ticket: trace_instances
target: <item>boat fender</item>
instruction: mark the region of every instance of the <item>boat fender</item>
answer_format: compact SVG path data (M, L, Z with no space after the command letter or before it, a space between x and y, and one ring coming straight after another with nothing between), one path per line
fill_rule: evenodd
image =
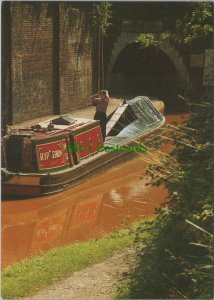
M8 179L13 176L13 173L11 173L4 168L1 168L1 177L2 181L6 181Z

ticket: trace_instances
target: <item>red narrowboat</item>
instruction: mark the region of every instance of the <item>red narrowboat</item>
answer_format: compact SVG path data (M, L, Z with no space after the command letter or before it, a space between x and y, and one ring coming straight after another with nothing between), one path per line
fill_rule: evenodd
M157 109L149 98L144 96L139 96L117 107L117 108L108 118L106 133L107 137L105 143L103 143L100 125L98 121L82 118L75 118L70 115L64 115L24 128L12 131L3 137L2 142L2 166L1 170L2 182L2 196L6 195L11 197L40 196L62 191L67 188L79 182L84 178L100 169L121 156L131 152L146 151L146 145L136 148L140 141L143 142L147 136L153 134L155 135L165 122L165 118Z

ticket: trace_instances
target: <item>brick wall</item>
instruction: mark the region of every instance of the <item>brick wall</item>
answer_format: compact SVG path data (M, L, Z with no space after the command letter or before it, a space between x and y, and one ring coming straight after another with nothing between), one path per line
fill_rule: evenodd
M2 49L1 47L2 53L1 52L2 56L1 64L2 70L1 93L1 100L2 98L1 105L1 134L5 136L6 130L6 125L11 123L11 116L12 112L11 105L11 28L10 23L11 25L10 10L10 6L8 2L3 2L2 5L2 9L4 12L2 15L2 20L1 24L2 32Z
M14 124L37 117L53 114L65 113L69 111L90 105L91 102L90 97L93 91L93 84L96 72L94 57L95 42L93 32L91 28L90 9L92 4L88 3L32 2L15 2L10 2L10 20L11 27L10 31L4 29L4 43L6 48L6 39L10 34L11 48L11 62L3 65L3 74L9 74L7 70L11 70L11 87L7 84L8 80L8 76L4 76L3 80L5 88L3 97L8 104L7 106L8 114L12 116L10 123ZM7 9L3 7L3 15Z
M92 83L93 79L92 70L93 52L92 54L93 41L92 32L89 19L90 7L90 3L84 3L84 5L73 5L65 3L60 3L60 11L59 15L60 21L60 72L60 109L62 113L86 106L91 103L90 98L92 91Z
M11 32L12 54L12 62L11 66L12 72L12 105L13 123L17 123L29 119L40 116L51 114L53 110L52 104L53 92L52 57L53 50L52 35L53 28L52 17L48 15L48 3L31 3L13 2L11 6Z

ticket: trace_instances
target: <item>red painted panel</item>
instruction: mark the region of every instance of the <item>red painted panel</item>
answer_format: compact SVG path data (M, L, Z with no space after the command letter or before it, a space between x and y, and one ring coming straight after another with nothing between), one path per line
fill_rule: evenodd
M103 147L103 143L101 131L100 126L98 126L94 128L87 131L87 130L80 134L76 135L77 150L79 154L80 159L81 159L93 154L94 153L98 152L98 149L100 149Z
M40 170L45 170L59 168L67 165L70 166L70 164L66 139L60 139L60 140L52 142L36 145L37 158L38 164Z

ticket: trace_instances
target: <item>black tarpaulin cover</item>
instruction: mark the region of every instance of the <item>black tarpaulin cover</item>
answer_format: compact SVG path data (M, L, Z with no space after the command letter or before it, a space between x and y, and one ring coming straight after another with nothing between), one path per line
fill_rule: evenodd
M118 131L117 134L107 141L106 140L105 145L109 146L113 146L122 144L134 139L141 135L145 134L154 129L164 122L164 117L155 107L149 98L145 96L140 96L128 101L124 104L118 107L107 124L108 136L112 136L109 133ZM119 118L118 116L120 113L121 110L121 117ZM109 129L112 125L113 129ZM120 127L120 130L116 129ZM128 111L128 114L125 113ZM116 121L116 119L120 121Z

